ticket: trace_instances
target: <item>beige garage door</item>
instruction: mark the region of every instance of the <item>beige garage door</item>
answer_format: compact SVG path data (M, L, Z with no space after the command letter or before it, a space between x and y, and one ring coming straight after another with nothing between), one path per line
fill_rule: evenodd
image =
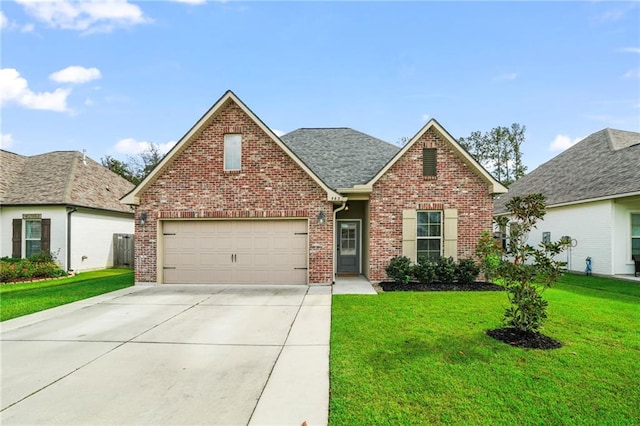
M163 225L163 238L164 262L163 269L164 283L207 284L307 284L307 220L260 220L208 221L194 220L192 221L165 221Z

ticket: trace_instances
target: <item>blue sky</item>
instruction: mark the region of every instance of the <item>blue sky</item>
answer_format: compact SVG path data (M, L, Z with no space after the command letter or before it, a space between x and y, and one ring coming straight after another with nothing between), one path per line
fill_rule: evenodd
M107 154L124 160L153 142L168 150L226 90L231 89L273 130L286 133L301 127L350 127L392 143L413 135L431 118L436 118L455 138L516 122L527 126L526 141L522 147L525 164L531 170L582 138L606 127L640 132L640 2L301 2L169 1L51 2L1 1L1 48L2 148L28 156L54 150L84 150L97 162Z

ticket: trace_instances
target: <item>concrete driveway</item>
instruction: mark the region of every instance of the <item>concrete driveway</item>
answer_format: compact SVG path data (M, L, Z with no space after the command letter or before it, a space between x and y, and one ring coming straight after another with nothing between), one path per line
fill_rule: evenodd
M190 424L259 425L323 425L328 421L331 287L327 286L172 286L134 287L39 313L1 323L1 424L87 424L186 425Z

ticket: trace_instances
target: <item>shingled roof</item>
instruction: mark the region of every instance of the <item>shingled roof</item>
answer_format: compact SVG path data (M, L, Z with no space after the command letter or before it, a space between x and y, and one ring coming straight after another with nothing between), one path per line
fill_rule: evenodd
M5 206L12 205L65 205L131 213L130 207L122 204L118 200L133 188L133 184L77 151L58 151L32 156L23 156L0 149L0 204Z
M494 211L498 214L506 212L506 204L512 197L525 195L531 193L544 193L548 206L578 202L587 200L613 198L640 193L640 133L607 128L589 136L515 182L509 188L509 192L497 198L494 205Z
M302 128L279 137L283 142L315 173L332 189L349 188L359 184L364 184L373 178L376 174L401 148L363 133L349 128Z

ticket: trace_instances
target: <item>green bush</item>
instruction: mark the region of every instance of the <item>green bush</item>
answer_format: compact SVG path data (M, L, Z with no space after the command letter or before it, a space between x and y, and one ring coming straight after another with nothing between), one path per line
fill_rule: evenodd
M436 265L436 279L443 283L447 283L454 282L456 278L456 272L457 268L454 259L451 257L440 257Z
M433 283L436 279L436 263L429 259L424 257L421 257L418 262L413 269L413 274L417 281L423 284L429 284Z
M0 282L4 283L20 281L32 279L51 278L66 276L66 272L60 268L58 264L51 260L47 261L47 256L37 256L33 256L28 259L4 258L0 259Z
M385 269L388 277L398 284L407 284L411 279L413 275L413 266L411 261L408 257L404 256L396 256L390 260L389 265Z
M456 279L459 283L464 284L470 284L476 281L480 271L480 269L473 259L461 259L458 264L456 270Z
M547 317L546 310L549 302L545 301L534 286L511 286L507 288L510 298L511 306L506 309L504 317L506 324L519 330L528 331L534 331L539 329L542 323Z
M478 242L476 249L476 254L480 262L480 271L483 273L485 281L489 282L493 282L493 277L497 274L503 252L499 241L496 241L488 231L483 231L480 239Z

